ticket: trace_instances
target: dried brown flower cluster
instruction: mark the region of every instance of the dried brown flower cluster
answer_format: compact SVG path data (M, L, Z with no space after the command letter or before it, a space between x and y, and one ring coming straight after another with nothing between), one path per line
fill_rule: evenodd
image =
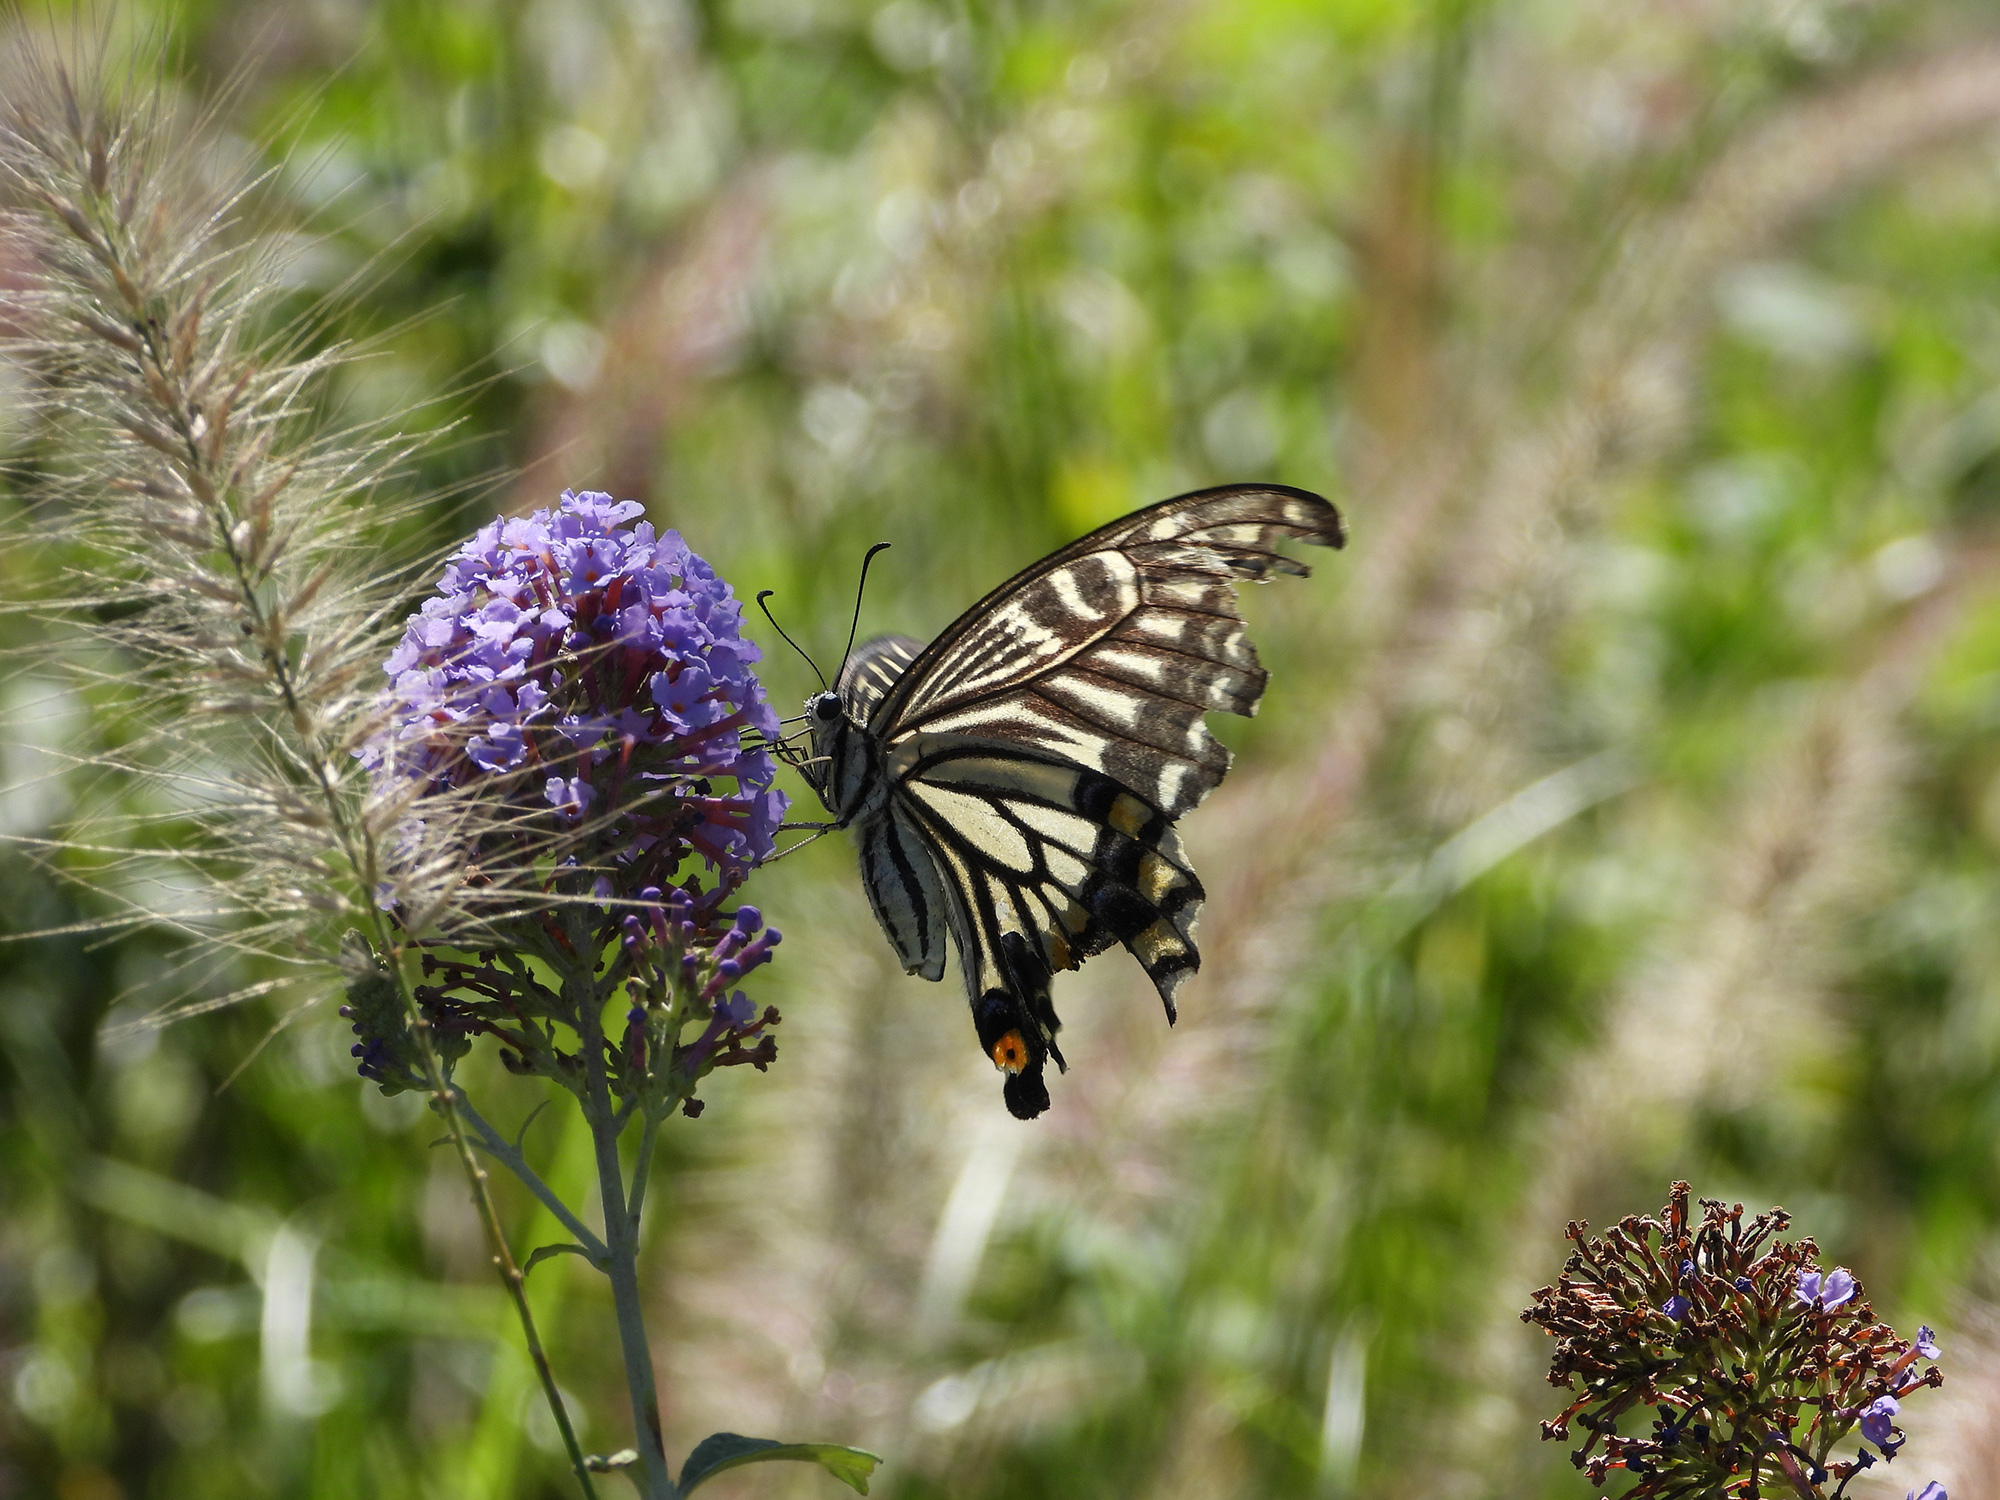
M1855 1278L1843 1268L1821 1275L1813 1239L1780 1240L1791 1216L1777 1207L1745 1222L1743 1206L1701 1199L1699 1222L1690 1221L1690 1186L1676 1182L1660 1218L1629 1216L1597 1238L1577 1221L1566 1232L1575 1247L1556 1285L1539 1289L1522 1317L1558 1340L1548 1380L1580 1394L1542 1430L1545 1438L1566 1438L1573 1422L1589 1435L1571 1459L1596 1484L1617 1468L1641 1480L1629 1497L1798 1495L1813 1500L1842 1494L1855 1474L1897 1453L1904 1441L1894 1422L1902 1397L1943 1382L1937 1366L1916 1367L1939 1353L1927 1327L1909 1342L1876 1318ZM1637 1409L1651 1425L1644 1435L1621 1435L1618 1424ZM1835 1460L1832 1449L1858 1427L1864 1442L1853 1456Z

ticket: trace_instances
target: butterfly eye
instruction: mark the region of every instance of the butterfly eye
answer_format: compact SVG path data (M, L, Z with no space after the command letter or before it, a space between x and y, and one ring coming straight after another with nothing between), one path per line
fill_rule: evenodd
M841 710L837 699L832 694L824 694L815 700L813 711L816 718L823 722L831 722L839 716Z

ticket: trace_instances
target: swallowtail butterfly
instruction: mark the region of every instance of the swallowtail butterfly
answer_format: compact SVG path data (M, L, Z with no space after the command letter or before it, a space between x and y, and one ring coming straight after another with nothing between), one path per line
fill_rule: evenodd
M1196 492L1156 504L1099 529L1024 570L982 599L927 646L906 637L877 637L850 653L833 688L806 700L812 754L790 758L834 816L859 842L862 876L876 917L907 972L940 980L947 932L956 947L980 1045L1005 1076L1004 1099L1016 1118L1033 1118L1049 1107L1045 1062L1064 1067L1050 992L1053 974L1120 943L1144 966L1173 1022L1177 989L1200 964L1193 933L1204 894L1173 825L1221 782L1231 758L1203 721L1208 711L1254 714L1266 681L1236 605L1235 584L1310 570L1275 549L1283 539L1339 548L1345 536L1336 508L1313 493L1274 485L1238 485Z

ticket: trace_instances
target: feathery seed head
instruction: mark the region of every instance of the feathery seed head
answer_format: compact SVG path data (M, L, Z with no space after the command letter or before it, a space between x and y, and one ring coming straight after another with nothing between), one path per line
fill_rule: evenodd
M329 375L351 352L328 338L330 309L293 314L276 237L251 209L260 181L212 123L181 108L169 89L100 56L33 49L13 62L0 107L0 352L26 375L16 393L41 425L51 461L37 469L0 545L50 553L50 564L23 570L43 592L7 605L38 614L48 631L25 648L87 680L116 662L115 747L77 756L135 794L96 802L50 844L124 846L213 886L202 924L150 909L116 921L170 920L220 950L273 950L293 959L335 911L359 917L379 838L396 820L374 818L349 755L373 712L363 669L381 653L385 588L369 533L403 508L393 481L415 443L393 435L339 429Z

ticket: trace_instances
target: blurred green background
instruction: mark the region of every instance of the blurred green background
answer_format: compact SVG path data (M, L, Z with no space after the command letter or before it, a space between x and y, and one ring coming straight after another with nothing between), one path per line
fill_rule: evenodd
M1546 1341L1515 1316L1560 1264L1564 1220L1655 1208L1676 1175L1703 1193L1788 1206L1894 1322L1943 1329L1947 1390L1909 1405L1910 1448L1872 1497L1945 1479L1955 1500L2000 1494L2000 336L2000 22L1977 0L1216 0L985 4L927 0L251 0L154 7L126 0L114 30L164 28L179 83L275 170L303 300L337 291L380 351L348 376L357 410L388 415L454 391L425 464L440 536L585 486L639 499L824 653L836 654L862 549L886 538L863 628L931 633L1011 569L1123 510L1205 483L1268 478L1325 491L1350 514L1354 545L1247 604L1274 683L1229 782L1185 827L1210 892L1203 970L1170 1034L1136 965L1110 955L1058 986L1072 1068L1039 1123L1007 1119L958 995L900 975L834 839L760 876L761 901L788 939L763 988L786 1012L774 1071L717 1078L706 1115L670 1129L646 1231L671 1449L718 1429L860 1442L887 1455L877 1495L919 1497L1577 1496L1593 1492L1538 1435ZM0 1497L544 1497L573 1493L436 1130L355 1079L331 1000L294 993L151 1029L131 1023L186 995L165 934L0 945ZM89 809L55 753L90 744L90 716L30 659L0 681L0 833L37 838ZM606 1298L560 1257L532 1278L557 1370L599 1452L628 1442ZM106 916L129 892L61 884L0 845L0 931L35 932ZM588 1143L558 1109L529 1129L529 1152L582 1200ZM818 1472L775 1465L718 1479L718 1496L833 1495ZM494 1067L470 1078L489 1115L522 1121L540 1096ZM781 704L810 686L796 658L769 657ZM512 1195L517 1247L555 1237Z

